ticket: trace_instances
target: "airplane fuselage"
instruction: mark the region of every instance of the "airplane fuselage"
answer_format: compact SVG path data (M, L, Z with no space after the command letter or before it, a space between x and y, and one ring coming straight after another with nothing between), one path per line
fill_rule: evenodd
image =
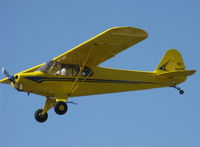
M153 88L166 87L176 85L185 81L187 79L184 77L180 77L176 79L166 78L161 78L156 76L156 73L152 72L137 71L125 70L114 69L99 67L95 67L93 70L93 75L89 77L76 77L64 75L51 75L38 71L26 73L22 73L18 76L17 83L21 83L23 91L30 93L41 95L48 97L63 98L69 97L89 95L109 93L117 92L130 91L149 89Z

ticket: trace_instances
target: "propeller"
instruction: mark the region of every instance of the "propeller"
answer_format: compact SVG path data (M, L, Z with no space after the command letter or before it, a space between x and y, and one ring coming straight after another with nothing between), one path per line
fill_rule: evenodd
M10 77L10 75L7 70L3 67L2 69L2 73L8 77Z
M22 88L22 84L16 82L15 79L15 78L19 77L17 76L15 77L14 75L10 75L10 74L3 66L2 70L2 74L4 74L7 78L8 76L8 80L12 83L11 84L15 89L19 91L23 91Z
M2 70L2 74L4 74L7 78L8 76L8 80L14 83L15 83L15 80L14 75L10 75L8 71L3 67Z

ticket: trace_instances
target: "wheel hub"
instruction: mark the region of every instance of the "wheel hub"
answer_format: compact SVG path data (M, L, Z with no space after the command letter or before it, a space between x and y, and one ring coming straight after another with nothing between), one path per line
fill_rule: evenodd
M62 105L60 105L59 108L60 111L62 111L66 108Z

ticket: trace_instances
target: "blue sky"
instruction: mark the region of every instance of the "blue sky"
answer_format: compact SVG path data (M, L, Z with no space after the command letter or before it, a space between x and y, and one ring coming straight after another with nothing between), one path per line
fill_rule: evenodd
M103 63L101 66L124 69L153 71L159 62L166 50L172 48L178 49L182 54L187 68L199 70L199 66L200 60L199 56L200 12L200 2L197 0L170 0L166 1L158 0L142 0L138 1L134 0L99 0L69 1L61 0L57 1L49 0L45 0L41 1L37 0L32 1L26 0L0 0L0 52L0 67L4 67L12 73L15 73L44 62L70 49L88 39L109 28L119 26L130 26L140 28L146 30L149 34L149 38L123 52L111 59ZM64 147L68 146L73 147L103 147L107 146L112 147L130 146L145 147L189 147L200 147L200 119L199 74L198 72L187 79L189 80L179 86L186 91L184 95L179 95L175 89L169 88L163 88L150 90L80 97L72 99L80 105L69 105L69 109L68 114L61 116L56 115L51 109L49 112L49 118L47 122L42 124L35 122L33 115L36 109L43 107L45 100L42 96L32 95L28 96L24 93L19 93L11 87L7 85L0 85L0 146L9 147L13 146L18 147L28 147L45 146L52 147L57 146ZM5 76L0 75L1 79Z

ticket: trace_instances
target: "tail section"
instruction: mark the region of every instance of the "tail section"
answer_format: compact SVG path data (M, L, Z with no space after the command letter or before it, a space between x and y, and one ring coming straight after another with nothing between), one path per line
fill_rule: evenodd
M159 64L155 70L156 73L163 73L175 71L182 71L186 70L185 67L181 54L176 50L175 49L171 49L167 51L163 57Z
M171 49L167 51L161 60L161 61L157 67L154 72L158 78L170 79L172 80L170 86L171 87L173 87L178 90L181 95L182 93L183 95L184 91L180 89L182 88L175 86L183 82L187 79L187 76L189 76L195 73L197 71L193 70L186 70L181 54L176 50L175 49Z
M171 49L166 52L161 61L155 70L156 75L160 77L164 77L173 78L173 79L175 83L179 83L185 81L187 76L189 76L195 73L197 71L195 70L186 70L181 54L176 50L175 49Z

